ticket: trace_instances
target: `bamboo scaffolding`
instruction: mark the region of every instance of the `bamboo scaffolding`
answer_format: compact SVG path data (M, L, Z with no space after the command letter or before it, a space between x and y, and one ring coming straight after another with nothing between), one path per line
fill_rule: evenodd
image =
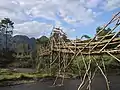
M80 48L82 47L83 49L84 45L88 44L86 43L77 43L77 41L75 46L75 44L74 42L74 46L71 45L73 44L67 43L66 42L66 46L72 48L72 47L76 46L77 48L81 47ZM108 40L104 40L101 42L95 41L97 42L92 42L91 41L90 46L93 46L97 44L99 45L104 44L105 44L111 39L106 39ZM116 38L115 38L111 41L114 42L119 42L120 40L120 38L118 37ZM60 45L56 44L55 47L56 47ZM62 46L61 44L60 46ZM86 48L88 48L87 46Z
M100 42L104 40L106 36L107 35L117 28L118 26L117 24L115 27L104 36L103 37L91 50L91 51L98 46Z
M88 66L88 68L86 68L86 74L85 72L84 76L82 80L82 83L79 85L78 90L81 90L81 87L84 85L86 77L88 73L88 72L90 69L91 60L90 59Z
M64 46L60 45L60 49L66 49L71 48L72 52L78 51L76 50L78 49L82 49L84 47L82 46ZM108 44L108 46L115 45L115 44L119 45L120 43L120 41L114 41L116 42L112 42ZM103 47L106 43L102 44L101 44L96 47L96 49L99 48ZM95 46L91 46L90 44L90 46L85 48L86 49L91 49ZM59 48L56 46L54 46L54 49ZM75 51L72 50L75 49ZM110 49L112 49L111 47Z
M109 52L113 54L120 54L120 50L118 49L119 50L113 49L114 50L109 49L107 50L106 50L99 52L99 50L97 51L98 50L91 52L91 55L98 55L107 54L105 53ZM76 55L74 53L69 51L70 50L64 49L61 50L61 49L54 49L53 52L58 52L60 50L60 52L65 53ZM50 55L50 52L46 52L42 54L39 55L42 56L46 56ZM83 55L89 55L88 52L89 51L85 51L81 53L83 53ZM76 53L78 52L77 50ZM79 53L78 55L80 55Z
M51 34L55 34L55 32L58 36L57 38L53 36L50 40L50 49L48 48L47 47L45 51L40 54L41 56L50 55L51 59L50 64L50 68L51 68L55 65L53 64L57 64L58 66L56 70L57 76L53 84L54 85L55 85L58 79L58 76L59 78L61 74L62 75L62 79L61 84L62 86L64 81L65 75L65 74L68 68L70 68L71 63L79 56L83 57L82 58L82 61L85 67L85 71L84 75L81 80L82 81L78 88L78 90L82 90L87 84L87 89L91 90L92 89L91 86L93 78L94 78L97 71L99 69L101 73L104 77L106 82L107 90L110 90L109 83L108 79L106 73L105 75L106 69L102 55L106 54L107 55L111 56L115 59L120 62L120 61L116 56L115 58L114 54L120 54L120 49L118 48L120 45L120 37L117 37L117 36L120 32L120 31L117 32L113 34L111 34L120 24L119 19L120 21L120 16L118 16L120 13L119 11L118 13L114 15L112 19L91 39L86 41L77 41L77 39L73 41L71 40L68 42L62 38L62 35L65 34L62 30L63 29L58 28L54 28L54 29ZM115 25L112 30L111 30L104 36L98 37L99 34L111 24L115 24ZM96 66L94 70L94 72L92 72L91 67L91 63L94 62L95 62ZM97 62L96 57L95 59L94 55L100 55L100 59L101 58L103 59L99 62ZM88 56L88 65L85 61L85 60L84 56ZM80 66L77 62L77 65L80 72ZM102 71L102 68L100 66L102 63L103 69ZM106 39L107 37L111 37L110 39ZM99 38L101 40L99 40L95 38Z
M100 51L101 52L104 48L105 50L105 48L116 36L116 34L117 36L119 32L120 34L120 31L118 31L108 42Z
M117 13L117 14L113 16L113 18L102 28L104 29L102 29L95 35L93 39L88 42L84 47L79 53L84 50L84 48L86 48L97 36L98 35L110 24L114 21L115 17L120 14L120 12Z
M114 58L119 62L120 62L120 59L119 59L113 55L109 52L107 52L108 54Z
M101 72L105 79L106 80L107 90L110 90L109 82L107 77L99 65L94 57L93 58L94 62L95 61L98 68Z

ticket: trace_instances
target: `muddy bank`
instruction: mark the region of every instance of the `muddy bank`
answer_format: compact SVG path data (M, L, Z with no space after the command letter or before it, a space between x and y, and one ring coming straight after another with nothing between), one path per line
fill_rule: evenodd
M29 72L19 72L11 71L7 69L2 69L0 75L0 87L13 86L20 85L31 84L31 86L34 82L34 84L39 83L44 83L51 82L51 86L52 85L56 77L57 76L53 76L48 74L36 73L32 73L31 71ZM72 83L74 80L77 85L76 87L79 87L77 86L81 83L80 80L80 76L76 75L69 75L71 74L67 75L66 74L64 83L66 85L65 83L68 82L66 83L70 83L72 79ZM110 79L109 82L110 80L110 85L113 85L114 83L114 82L120 85L120 81L117 80L120 80L120 76L119 73L109 73L108 75L108 79ZM92 83L93 86L95 87L97 83L99 84L99 82L104 82L104 85L101 87L105 86L105 82L104 77L100 74L98 73ZM58 77L58 79L57 84L61 84L62 80L62 76L60 77ZM94 85L95 82L95 86Z
M0 87L0 90L77 90L78 87L81 82L79 79L66 79L64 80L64 84L62 85L58 85L61 83L61 79L59 79L58 81L57 79L57 83L56 86L52 86L52 85L54 81L55 80L41 81L43 82L39 81L34 83L26 84L17 85L13 86L5 87ZM91 85L92 89L90 90L107 90L106 87L106 85L104 77L101 75L97 75L93 81L92 83L92 87ZM110 82L109 85L110 83L110 90L120 90L120 76L118 75L112 75L114 74L110 75L109 74L108 78ZM83 90L85 90L84 88Z

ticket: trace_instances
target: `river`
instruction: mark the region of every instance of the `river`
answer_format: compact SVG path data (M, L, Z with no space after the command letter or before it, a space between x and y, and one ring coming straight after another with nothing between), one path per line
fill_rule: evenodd
M53 82L54 81L49 80L51 81L38 82L33 84L25 84L13 86L5 87L0 87L0 90L77 90L78 86L79 86L80 80L76 79L68 79L70 80L66 80L65 79L64 84L63 86L59 86L53 87L51 86ZM107 90L106 88L106 84L104 79L103 76L96 76L96 77L93 81L92 86L92 90ZM111 75L109 76L108 76L110 83L110 90L120 90L120 76L118 75ZM59 81L58 82L59 84Z

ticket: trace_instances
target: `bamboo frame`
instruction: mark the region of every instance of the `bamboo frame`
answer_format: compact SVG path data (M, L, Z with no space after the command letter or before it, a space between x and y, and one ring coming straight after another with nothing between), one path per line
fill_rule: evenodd
M114 54L118 54L120 53L120 49L116 48L117 47L120 45L120 38L116 38L116 37L120 32L120 31L119 31L114 34L109 34L117 28L120 24L119 19L120 21L120 15L119 17L120 12L118 12L118 13L114 15L112 19L101 29L103 30L101 30L89 41L88 42L78 41L77 40L73 41L66 42L61 36L63 35L61 34L66 34L61 30L63 29L55 28L53 29L51 34L57 32L58 35L57 40L53 37L50 40L50 49L46 50L45 53L40 54L41 56L50 55L50 69L56 62L58 65L58 67L56 71L57 72L57 76L53 84L54 85L55 85L57 80L60 75L62 75L62 78L61 85L63 85L63 83L65 76L66 71L67 73L67 68L69 68L70 64L77 58L75 57L81 56L82 58L83 63L85 67L86 72L84 74L83 78L81 79L82 81L83 82L79 85L78 90L82 90L85 85L87 84L87 89L91 90L91 83L95 76L98 69L99 69L101 73L104 77L106 81L107 89L108 90L110 90L109 83L108 78L107 80L107 75L105 74L106 70L103 58L100 63L98 63L94 55L100 55L101 58L103 54L106 54L111 56L116 59L116 60L120 62L120 61L116 56L115 58ZM108 32L105 36L102 36L100 40L96 40L97 36L106 28L111 24L112 24L115 23L115 25L112 30ZM92 60L94 63L95 61L96 67L93 73L92 74L91 68L91 64ZM85 61L85 57L83 56L89 56L89 61L88 66ZM113 36L109 39L105 40L105 38L108 36ZM103 71L99 64L101 63L104 68L104 70ZM79 70L80 70L80 67L78 63L77 65ZM115 47L110 47L111 45L115 45ZM68 60L66 59L71 58ZM55 54L56 56L56 57L54 56ZM51 70L50 72L52 72Z

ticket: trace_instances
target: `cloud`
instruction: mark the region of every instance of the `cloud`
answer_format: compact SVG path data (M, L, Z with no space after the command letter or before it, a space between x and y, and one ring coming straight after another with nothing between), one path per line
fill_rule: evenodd
M85 2L87 7L92 8L98 7L103 1L104 0L86 0L86 2Z
M65 6L61 6L60 11L59 9L60 15L63 19L65 21L68 23L73 24L78 24L76 23L84 24L88 24L94 21L95 14L93 13L96 13L91 10L93 9L89 9L86 7L85 6L83 3L79 2L79 0L71 1L71 2L67 0L66 1L65 3L65 0L63 5Z
M62 27L62 23L59 21L55 21L55 27Z
M29 0L29 3L28 0L22 0L18 2L20 3L20 4L29 15L33 18L40 17L45 18L47 19L56 21L57 19L56 15L59 11L60 14L59 14L65 22L73 24L73 23L75 24L79 22L83 24L90 23L94 21L94 11L93 13L92 9L87 9L84 4L83 5L80 1L79 3L79 0L59 0L61 1L55 0Z
M105 10L112 10L116 8L120 7L120 0L82 0L2 0L0 4L0 19L5 18L3 17L8 17L13 21L15 22L15 34L25 34L31 37L32 36L38 37L39 36L42 34L43 30L45 30L47 34L51 28L52 25L49 25L47 21L45 22L43 19L44 23L37 19L41 18L55 22L56 27L57 26L61 26L65 23L62 22L75 26L72 28L77 27L80 25L87 25L92 23L95 21L97 14L98 16L99 11L94 11L93 8L95 9L99 6L101 5L104 9ZM64 25L63 28L67 28L69 28ZM66 30L69 32L69 30L67 29Z
M30 37L36 37L36 38L40 36L45 34L45 35L49 33L50 33L51 29L52 26L45 23L41 23L36 21L29 21L31 22L27 22L20 24L16 24L14 30L14 35L19 35L17 34L26 35Z
M25 10L20 6L19 2L15 1L7 0L5 0L1 2L0 5L0 17L1 19L5 17L8 17L16 23L19 23L27 21L29 17L26 12L27 11L23 11Z
M103 9L108 11L116 9L116 8L120 8L120 0L107 0L104 2L104 6Z

